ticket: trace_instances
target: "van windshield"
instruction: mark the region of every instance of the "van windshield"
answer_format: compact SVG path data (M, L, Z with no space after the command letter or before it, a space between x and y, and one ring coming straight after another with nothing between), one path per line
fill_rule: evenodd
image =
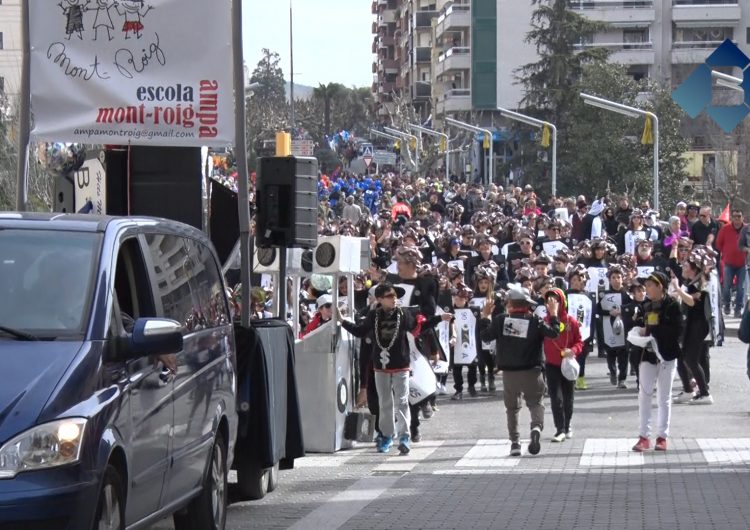
M0 326L24 331L37 336L50 337L82 334L86 328L93 292L95 267L99 257L102 235L97 233L69 232L42 230L0 229ZM0 341L8 336L0 334Z

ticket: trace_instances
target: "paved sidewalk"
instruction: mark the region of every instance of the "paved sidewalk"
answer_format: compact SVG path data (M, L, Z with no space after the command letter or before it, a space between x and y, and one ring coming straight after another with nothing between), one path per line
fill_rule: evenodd
M510 458L501 393L453 402L441 395L436 416L422 424L424 442L414 445L410 456L379 455L370 444L331 455L312 455L297 461L295 470L281 472L280 488L262 500L230 506L227 529L305 528L384 529L476 529L513 528L548 529L570 528L634 529L725 529L750 528L750 385L746 373L746 346L734 339L737 322L730 319L725 346L712 350L711 390L716 402L711 406L674 405L669 452L634 453L630 450L637 437L637 392L634 384L624 391L610 385L604 360L590 358L587 369L590 390L575 393L574 438L559 444L550 442L552 416L548 406L541 453L536 457L525 454L520 458ZM521 427L528 427L528 413L522 412ZM155 526L159 529L173 528L168 520Z

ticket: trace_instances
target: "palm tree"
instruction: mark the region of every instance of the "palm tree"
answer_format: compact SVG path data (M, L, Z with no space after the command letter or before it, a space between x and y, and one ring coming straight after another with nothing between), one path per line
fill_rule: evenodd
M331 101L341 95L345 91L345 87L338 83L328 83L327 85L319 84L319 87L313 89L313 96L315 99L322 100L324 104L324 132L326 135L331 134Z

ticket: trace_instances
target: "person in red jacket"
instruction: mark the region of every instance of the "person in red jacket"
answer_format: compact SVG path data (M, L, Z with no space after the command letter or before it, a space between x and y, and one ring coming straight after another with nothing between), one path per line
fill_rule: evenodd
M722 296L725 314L729 315L731 306L731 290L736 277L736 293L734 317L739 318L742 312L744 297L745 265L745 255L739 244L740 233L745 225L743 211L734 208L731 215L731 222L723 227L719 232L716 240L715 247L721 254L724 265Z
M411 219L412 215L412 210L411 208L403 196L399 194L397 197L397 202L392 206L391 212L392 220L395 221L397 220L399 216L403 216L407 218L407 219Z
M556 432L552 438L552 442L562 442L567 438L572 438L572 432L570 424L573 413L574 395L574 381L568 380L562 375L561 366L563 358L569 356L579 357L584 349L578 321L567 313L567 298L562 290L558 288L553 288L546 293L545 298L554 297L558 299L558 319L560 323L560 335L556 338L545 337L543 344L547 382ZM549 314L545 319L549 324L550 320Z

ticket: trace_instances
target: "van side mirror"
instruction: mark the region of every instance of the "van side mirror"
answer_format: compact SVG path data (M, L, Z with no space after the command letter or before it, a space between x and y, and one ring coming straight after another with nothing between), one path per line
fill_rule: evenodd
M182 325L174 320L155 318L139 318L135 323L130 338L127 358L138 358L155 355L162 355L175 354L181 351L183 347Z

